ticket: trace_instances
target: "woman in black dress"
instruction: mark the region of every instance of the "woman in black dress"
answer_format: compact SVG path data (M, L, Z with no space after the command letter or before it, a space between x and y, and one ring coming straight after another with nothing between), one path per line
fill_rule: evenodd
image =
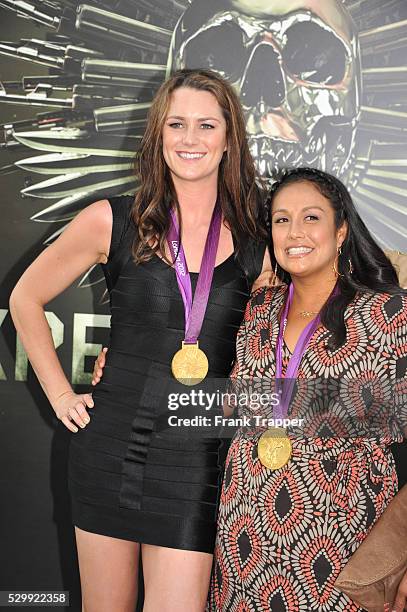
M145 611L201 612L205 608L214 548L217 504L224 450L218 439L159 433L157 418L166 380L171 378L171 361L185 336L185 311L167 239L172 211L179 225L193 292L195 290L209 228L219 209L220 228L208 301L199 337L199 347L208 355L210 377L227 377L234 359L236 335L255 279L270 272L265 250L261 193L245 137L245 123L238 99L232 87L210 71L179 71L162 86L153 101L137 164L140 186L137 196L98 201L81 211L59 238L34 261L17 283L10 300L11 313L31 363L58 418L73 434L70 447L69 483L79 560L84 612L133 612L137 595L138 556L142 551L145 586ZM111 332L104 379L93 394L75 394L61 368L44 315L44 306L95 263L102 263L110 292Z

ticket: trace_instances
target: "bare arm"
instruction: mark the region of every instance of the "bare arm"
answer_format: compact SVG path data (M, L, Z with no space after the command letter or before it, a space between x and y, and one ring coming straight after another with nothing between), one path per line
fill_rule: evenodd
M93 265L97 263L105 263L109 252L112 226L112 215L110 205L106 199L90 205L80 212L62 233L58 239L44 250L25 271L14 288L10 297L10 312L15 326L36 375L46 395L58 417L65 416L66 407L62 399L75 395L69 382L64 373L55 350L51 332L44 313L44 306L67 288ZM72 424L70 430L75 430Z
M267 247L265 250L263 261L262 270L260 274L254 282L252 288L252 292L261 287L268 286L272 286L273 282L274 273L273 272L269 252ZM280 281L276 280L280 283Z

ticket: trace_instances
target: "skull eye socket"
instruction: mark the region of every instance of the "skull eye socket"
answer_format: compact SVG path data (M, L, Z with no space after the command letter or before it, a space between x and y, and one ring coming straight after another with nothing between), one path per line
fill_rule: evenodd
M283 58L286 65L291 74L305 81L327 85L333 85L342 81L345 75L347 62L347 53L343 44L333 33L326 30L314 22L301 22L291 26L286 33L287 41L283 53Z
M185 66L189 68L209 68L221 73L232 81L240 78L244 65L244 56L243 37L242 32L239 27L235 24L229 22L203 30L185 45L184 56Z

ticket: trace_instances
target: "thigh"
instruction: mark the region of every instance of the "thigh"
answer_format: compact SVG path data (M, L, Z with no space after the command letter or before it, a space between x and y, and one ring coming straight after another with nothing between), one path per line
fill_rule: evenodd
M206 553L161 547L142 544L142 556L145 590L144 612L189 612L204 612L208 594L213 555Z
M134 612L137 598L139 547L138 543L88 532L75 527L75 531L78 555L82 595L82 612L111 612L116 609L122 612Z

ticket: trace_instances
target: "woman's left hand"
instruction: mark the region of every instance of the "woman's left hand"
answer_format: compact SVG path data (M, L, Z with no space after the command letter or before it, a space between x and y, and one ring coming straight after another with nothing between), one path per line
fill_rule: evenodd
M407 572L406 572L399 585L395 600L390 610L392 612L402 612L406 609L407 599Z

